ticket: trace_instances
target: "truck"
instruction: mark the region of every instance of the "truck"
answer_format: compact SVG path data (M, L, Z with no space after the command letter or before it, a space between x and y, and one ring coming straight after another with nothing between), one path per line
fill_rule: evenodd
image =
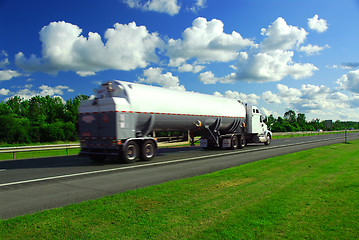
M272 134L265 123L258 108L244 103L239 100L218 96L197 93L116 80L113 80L102 84L97 91L94 99L83 101L79 107L79 136L81 144L81 150L80 155L89 157L96 161L100 161L110 156L120 159L127 163L133 163L140 159L148 162L155 157L158 147L156 138L151 134L155 131L190 131L191 136L200 136L200 146L206 149L216 148L221 149L232 149L243 148L249 143L263 143L268 146L271 142Z

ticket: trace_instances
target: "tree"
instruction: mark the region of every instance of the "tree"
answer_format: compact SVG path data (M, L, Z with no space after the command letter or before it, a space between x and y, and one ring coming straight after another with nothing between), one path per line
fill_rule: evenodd
M296 113L292 110L288 110L290 111L285 112L284 117L284 119L288 120L291 124L292 123L296 122Z

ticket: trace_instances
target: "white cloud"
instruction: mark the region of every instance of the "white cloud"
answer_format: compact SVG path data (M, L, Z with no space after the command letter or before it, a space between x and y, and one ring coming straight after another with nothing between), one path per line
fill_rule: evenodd
M308 84L302 85L300 89L294 88L289 88L288 86L281 84L277 84L278 93L276 94L271 93L271 95L276 95L279 100L286 105L288 109L292 109L296 111L296 112L313 113L320 115L325 115L325 112L330 113L338 112L338 108L339 109L349 108L349 97L341 92L334 91L323 85L319 86ZM268 98L263 97L263 99L269 103Z
M96 75L96 73L92 71L77 71L76 74L82 77L84 77Z
M190 64L183 64L182 66L178 67L178 71L181 72L190 72L197 73L201 71L205 68L205 66L193 64L194 65Z
M348 99L349 102L351 107L354 108L359 108L359 95L357 94L355 94L351 96L350 99ZM357 113L359 116L358 112L357 110Z
M350 71L349 73L345 74L340 78L337 81L337 82L340 86L341 89L344 89L350 91L354 93L359 93L359 68L358 70Z
M0 58L4 58L1 60L0 61L0 68L4 68L11 63L9 62L8 57L8 53L7 55L6 51L2 50L0 56Z
M106 43L102 41L101 36L97 33L90 32L87 38L81 35L82 30L78 26L61 21L62 22L53 22L43 28L40 32L40 39L43 46L41 59L33 54L27 59L21 51L15 57L15 64L26 71L40 71L54 73L61 71L75 71L80 74L100 71L109 69L124 70L132 70L138 68L145 68L151 62L157 62L158 58L155 52L157 48L163 47L163 42L159 37L157 33L149 33L145 26L136 26L135 21L128 24L122 24L116 23L113 28L108 28L105 34Z
M163 74L161 68L154 68L150 67L149 69L144 70L143 74L144 78L139 78L139 81L142 82L150 84L158 84L166 88L181 90L185 90L184 86L179 84L179 79L177 76L173 76L171 72L166 72L168 73Z
M281 101L279 97L275 94L274 94L270 91L264 91L266 92L262 93L262 99L268 103L271 104L277 104L281 103Z
M175 40L171 38L168 42L167 54L170 58L170 66L179 66L189 59L194 58L202 62L208 62L212 61L221 62L227 62L235 59L238 55L238 51L254 44L250 39L244 39L240 34L234 31L230 35L223 32L224 25L221 20L214 19L208 22L205 18L199 17L194 20L191 27L185 30L182 35L183 39Z
M352 69L357 68L359 67L359 63L357 62L348 62L346 63L342 63L341 66L342 69Z
M276 112L274 112L263 107L261 107L260 110L262 115L269 117L270 115L274 115L272 116L276 118L280 115Z
M195 13L199 10L205 8L206 6L206 0L196 0L195 5L194 3L194 7L193 5L189 10Z
M323 19L319 19L318 15L316 15L312 18L308 18L308 27L313 30L321 33L326 31L328 29L327 22L327 21Z
M224 95L219 92L214 92L213 96L214 95L217 96L221 96L223 97L236 99L241 101L242 102L247 103L251 105L257 105L260 98L260 97L254 94L249 94L249 95L242 93L240 93L236 91L227 90L224 94Z
M301 29L295 26L288 25L283 18L279 17L267 29L263 28L261 34L266 37L261 44L261 47L266 50L287 50L291 49L295 46L299 47L298 46L304 42L308 33L302 28Z
M220 78L214 76L214 75L211 71L207 71L205 72L200 74L199 76L199 80L205 84L216 84L217 82L224 83L232 83L235 81L236 77L236 73L232 73L224 77L220 77Z
M326 48L329 48L329 45L326 45L321 47L316 45L308 44L308 45L300 47L299 50L300 51L307 53L305 54L309 56L313 55L318 54L320 54L318 53Z
M279 17L267 29L263 28L262 31L262 35L266 37L259 45L255 45L247 52L241 52L239 55L239 60L237 68L237 79L241 81L256 82L268 82L279 81L288 76L297 79L309 77L313 75L314 71L319 69L310 63L295 63L292 59L294 55L294 49L298 48L305 40L308 33L303 28L299 28L295 26L288 25L283 18Z
M279 92L278 95L281 99L281 101L285 101L287 103L293 102L297 102L302 94L299 89L293 88L289 88L288 86L281 84L277 84L277 88Z
M291 60L294 54L293 51L274 50L267 52L261 52L253 54L248 55L248 59L240 59L238 69L237 76L239 80L243 80L257 82L270 82L283 80L282 79L287 76L290 76L295 79L299 79L308 77L312 76L314 71L319 70L312 64L308 63L304 64L295 63Z
M0 95L10 95L11 93L12 92L8 89L2 88L0 90Z
M51 96L58 95L63 95L63 90L68 90L66 91L71 92L75 91L67 86L61 86L61 85L54 87L50 87L46 85L42 85L38 88L42 91L38 94L41 96L45 96L47 95Z
M138 8L144 11L151 11L163 13L166 13L172 16L178 14L181 7L180 6L177 2L177 0L150 0L146 1L136 0L124 0L123 2L127 4L129 7L134 8Z
M46 85L42 85L36 90L32 89L33 86L30 84L31 85L27 85L23 86L26 88L21 89L14 94L13 96L17 95L26 100L30 99L35 96L44 96L48 95L52 97L59 97L63 100L61 96L59 95L63 95L65 90L68 92L73 92L74 90L67 86L57 85L59 86L51 87ZM6 101L10 98L8 98L4 100ZM14 93L9 93L12 94Z
M18 77L22 75L16 71L10 70L1 70L0 73L0 81L9 80L13 78L14 77Z

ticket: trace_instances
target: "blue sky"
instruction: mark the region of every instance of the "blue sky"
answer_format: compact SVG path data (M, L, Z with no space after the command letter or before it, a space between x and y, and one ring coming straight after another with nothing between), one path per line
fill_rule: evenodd
M221 1L209 0L56 0L52 1L44 0L1 0L0 5L0 102L18 94L27 99L35 95L61 96L64 100L82 94L91 95L100 83L115 79L235 98L257 106L267 115L281 116L289 109L306 114L308 120L317 118L323 119L359 121L359 1L349 0L284 1L278 0L259 1L225 0Z

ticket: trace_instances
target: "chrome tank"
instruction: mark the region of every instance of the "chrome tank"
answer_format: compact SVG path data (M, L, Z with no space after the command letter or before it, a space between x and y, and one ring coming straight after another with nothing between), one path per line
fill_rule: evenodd
M223 134L229 133L236 130L233 126L238 126L240 122L245 122L246 113L245 106L237 100L192 92L175 90L152 86L115 80L103 84L99 89L95 100L88 100L81 104L79 109L80 115L80 137L82 131L89 135L103 136L112 134L99 134L99 132L105 132L105 128L102 123L101 129L96 132L90 133L91 131L83 121L88 122L92 119L95 121L107 121L106 123L115 124L116 132L111 125L111 133L117 132L115 136L107 136L119 139L124 139L134 137L142 137L147 135L152 131L163 131L176 130L181 131L202 129L211 127ZM102 113L101 117L97 116ZM90 117L96 115L96 117Z

